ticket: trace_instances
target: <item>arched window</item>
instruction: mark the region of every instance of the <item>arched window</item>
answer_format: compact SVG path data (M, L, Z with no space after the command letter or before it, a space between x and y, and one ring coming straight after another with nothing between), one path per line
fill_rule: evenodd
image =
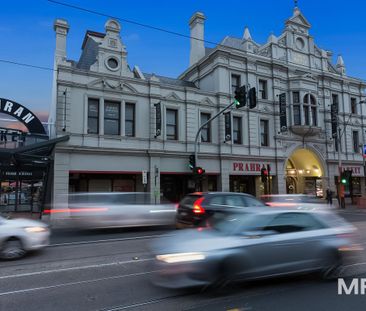
M310 125L317 126L317 113L316 100L314 96L308 93L304 96L303 101L303 107L304 121L304 125Z

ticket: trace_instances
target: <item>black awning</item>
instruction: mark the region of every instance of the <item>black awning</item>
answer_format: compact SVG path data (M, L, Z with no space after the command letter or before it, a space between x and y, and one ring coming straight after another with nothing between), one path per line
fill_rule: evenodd
M20 147L13 149L6 149L0 150L0 161L7 161L12 162L16 161L23 164L28 162L41 161L47 162L49 159L47 158L51 155L54 148L57 143L63 142L68 140L70 136L64 136L56 138L26 146Z

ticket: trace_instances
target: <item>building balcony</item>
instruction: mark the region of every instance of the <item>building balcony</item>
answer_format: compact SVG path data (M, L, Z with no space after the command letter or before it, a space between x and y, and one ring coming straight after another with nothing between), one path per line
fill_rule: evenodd
M295 134L302 136L314 136L319 134L322 130L322 128L318 126L302 125L292 125L294 126L290 126L290 130Z

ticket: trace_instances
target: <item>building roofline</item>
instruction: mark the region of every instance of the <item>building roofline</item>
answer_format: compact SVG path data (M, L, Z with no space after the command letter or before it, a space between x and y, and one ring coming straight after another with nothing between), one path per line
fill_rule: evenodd
M83 50L86 44L87 40L89 36L95 36L93 37L104 38L105 36L105 34L104 33L88 30L87 30L84 37L82 45L82 50Z

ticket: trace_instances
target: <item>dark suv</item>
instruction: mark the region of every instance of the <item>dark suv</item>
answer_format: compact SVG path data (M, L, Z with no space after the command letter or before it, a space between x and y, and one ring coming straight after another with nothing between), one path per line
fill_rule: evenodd
M226 192L197 192L185 196L180 202L177 210L176 223L176 228L200 226L206 226L209 218L214 214L218 212L220 213L235 212L248 208L266 208L265 204L249 194Z

